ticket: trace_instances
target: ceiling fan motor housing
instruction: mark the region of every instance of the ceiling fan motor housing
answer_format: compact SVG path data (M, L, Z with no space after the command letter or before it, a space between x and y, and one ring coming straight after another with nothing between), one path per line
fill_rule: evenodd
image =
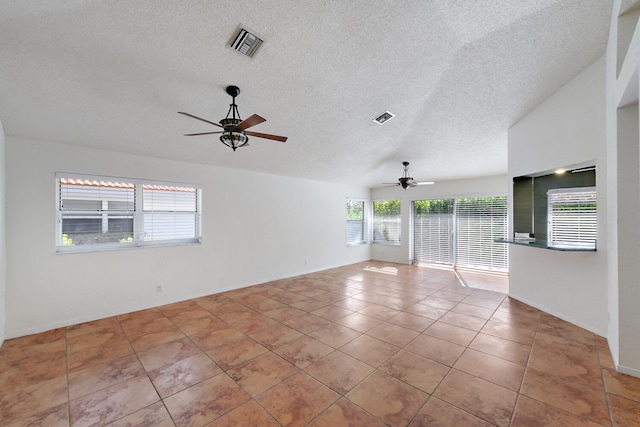
M232 131L236 130L236 126L241 122L241 119L237 118L227 118L220 120L220 124L224 127L225 131Z
M400 185L405 189L410 186L413 181L413 178L411 177L401 177L400 179L399 177Z
M227 94L235 98L236 97L240 94L240 90L238 86L232 85L228 86L227 85L226 92Z

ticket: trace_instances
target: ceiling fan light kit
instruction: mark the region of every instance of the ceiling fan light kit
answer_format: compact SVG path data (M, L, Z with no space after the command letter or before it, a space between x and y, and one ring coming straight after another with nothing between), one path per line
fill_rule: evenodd
M241 131L237 132L238 125L242 122L234 99L241 93L239 87L231 85L226 88L226 93L232 97L232 103L227 114L226 118L221 120L220 123L224 128L225 130L220 137L220 141L225 145L233 149L233 151L247 144L248 142L248 137Z
M240 93L239 87L231 85L226 88L226 93L232 97L232 102L230 105L226 118L217 123L201 118L185 112L178 112L178 113L213 125L222 128L223 131L206 132L200 133L185 134L185 136L193 136L217 134L221 134L220 141L225 145L232 148L234 152L237 148L248 146L248 136L253 136L282 142L286 142L287 137L248 131L245 130L267 120L258 115L254 114L243 121L239 114L237 105L235 99Z

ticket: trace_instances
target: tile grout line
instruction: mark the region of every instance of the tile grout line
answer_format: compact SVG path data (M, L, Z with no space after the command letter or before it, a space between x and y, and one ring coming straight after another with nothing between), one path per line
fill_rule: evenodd
M515 405L514 403L514 408L509 425L512 425L516 415L516 409L522 395L529 397L523 394L522 391L526 377L529 366L530 361L534 350L535 342L536 335L537 335L541 320L542 319L538 318L534 335L529 351L529 355L528 355L519 389L518 390Z
M68 426L71 426L71 403L70 391L69 368L69 353L68 336L67 338L68 332L65 326L65 353L66 375L66 380L67 402L67 416Z
M595 345L596 349L596 353L598 357L598 361L599 365L601 378L603 383L603 389L605 396L607 407L609 414L609 419L611 426L615 426L615 420L610 400L610 393L606 390L608 389L607 384L604 373L605 368L602 363L601 356L598 343L594 336Z

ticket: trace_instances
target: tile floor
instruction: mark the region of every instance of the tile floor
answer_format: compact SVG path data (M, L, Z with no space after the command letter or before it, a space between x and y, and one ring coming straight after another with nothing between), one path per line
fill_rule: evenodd
M493 291L463 287L452 272L411 266L367 262L277 281L6 341L0 352L0 426L87 426L91 425L140 426L383 426L636 426L640 425L640 379L615 373L605 339Z

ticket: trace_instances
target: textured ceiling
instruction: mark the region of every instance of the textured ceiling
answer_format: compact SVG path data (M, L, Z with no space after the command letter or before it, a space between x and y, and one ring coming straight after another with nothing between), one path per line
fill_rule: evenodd
M254 0L111 0L1 0L0 5L0 119L8 136L24 137L233 168L373 187L400 177L403 159L410 161L412 176L419 180L441 180L507 173L507 129L605 52L612 0L405 0L281 0L277 2ZM251 146L234 152L220 143L217 136L183 137L184 133L214 131L213 126L176 114L182 110L216 122L225 117L231 99L223 90L232 83L243 90L237 100L242 118L257 112L268 120L250 130L289 136L286 144L251 137ZM266 39L255 58L243 57L226 45L240 23ZM371 121L387 109L397 116L382 126Z

